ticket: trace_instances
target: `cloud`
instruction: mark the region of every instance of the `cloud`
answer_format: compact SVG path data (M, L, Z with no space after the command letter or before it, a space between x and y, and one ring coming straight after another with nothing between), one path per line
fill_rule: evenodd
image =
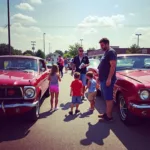
M120 6L117 4L115 4L114 7L117 8Z
M85 18L84 19L78 26L80 28L84 28L89 27L93 28L91 27L95 28L93 27L115 27L121 24L123 24L124 20L125 20L125 16L123 15L117 14L119 15L114 15L109 17L107 16L100 17L96 16L89 16Z
M135 14L133 13L129 13L130 16L135 16Z
M15 22L18 22L26 24L36 23L36 20L29 16L21 14L22 13L17 13L19 14L16 14L10 18Z
M21 10L34 11L34 9L30 4L26 3L21 3L18 5L16 5L16 9L17 8Z
M29 3L37 4L41 4L42 2L42 0L28 0L31 2Z

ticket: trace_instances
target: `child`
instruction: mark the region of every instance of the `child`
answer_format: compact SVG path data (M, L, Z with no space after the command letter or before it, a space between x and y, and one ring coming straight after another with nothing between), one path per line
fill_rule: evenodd
M78 108L80 103L81 103L81 97L83 94L83 85L81 80L80 82L80 73L76 72L75 71L74 78L75 80L71 83L71 87L70 96L72 96L72 98L71 111L68 113L71 115L73 115L73 109L74 105L76 105L76 109L75 114L79 113L80 112Z
M61 81L61 79L59 75L59 69L57 65L53 65L51 71L49 78L50 82L50 87L49 87L51 95L51 101L50 99L51 105L51 110L50 108L51 112L53 110L53 106L54 96L55 98L55 110L54 108L55 111L58 110L57 104L58 104L59 89L59 81Z
M88 85L87 83L86 91L88 88L88 99L90 102L90 107L89 111L94 111L95 103L97 92L97 88L98 86L96 81L93 77L93 72L87 72L86 76L88 80Z

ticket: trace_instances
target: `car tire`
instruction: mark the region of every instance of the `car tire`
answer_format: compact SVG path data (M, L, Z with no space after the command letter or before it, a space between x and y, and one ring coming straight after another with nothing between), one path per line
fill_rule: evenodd
M132 125L136 125L139 124L140 120L141 119L131 113L128 109L126 102L123 95L121 94L119 94L118 98L118 102L119 112L120 118L123 123L128 126Z
M40 99L39 97L37 106L33 108L29 114L29 119L34 122L36 122L38 120L40 112Z

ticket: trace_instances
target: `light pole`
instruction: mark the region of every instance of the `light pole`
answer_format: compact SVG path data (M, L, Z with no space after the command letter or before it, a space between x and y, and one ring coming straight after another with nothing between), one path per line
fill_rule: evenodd
M81 43L81 47L82 47L82 43L83 39L80 39Z
M36 42L37 41L31 41L32 48L33 52L34 53Z
M9 0L7 0L7 8L8 22L8 45L9 55L11 55L12 54L11 49L11 44L10 31L10 11L9 4Z
M50 42L49 44L49 55L50 53Z
M45 53L45 37L46 33L43 33L43 43L44 55Z
M137 37L137 45L139 48L139 36L143 35L141 34L135 34Z

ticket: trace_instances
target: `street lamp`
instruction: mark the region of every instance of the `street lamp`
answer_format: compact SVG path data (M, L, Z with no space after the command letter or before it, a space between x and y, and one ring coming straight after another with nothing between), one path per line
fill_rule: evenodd
M43 43L44 55L45 53L45 37L46 33L43 33Z
M7 8L8 22L8 45L9 55L11 55L12 54L11 49L11 44L10 31L10 11L9 4L9 0L7 0Z
M137 45L139 48L139 36L143 35L141 34L135 34L137 37Z
M83 39L80 39L81 43L81 47L82 47L82 43Z

